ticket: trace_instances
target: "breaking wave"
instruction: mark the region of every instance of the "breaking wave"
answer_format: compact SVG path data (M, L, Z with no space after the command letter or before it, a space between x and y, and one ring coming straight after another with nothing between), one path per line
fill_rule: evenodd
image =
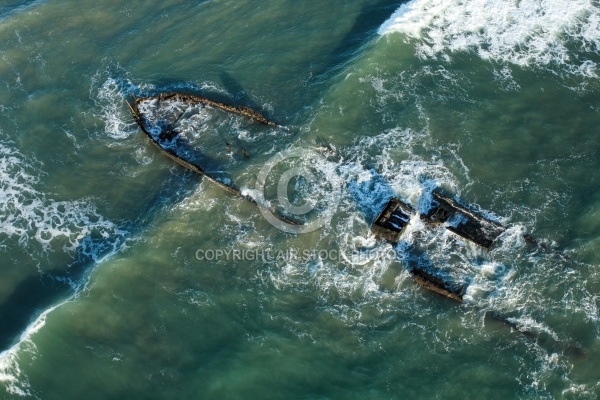
M399 8L379 29L380 36L399 31L416 42L416 54L423 59L432 58L451 59L452 53L460 51L474 51L483 59L512 63L521 66L551 67L556 64L567 74L593 78L598 77L598 56L600 52L600 9L597 3L586 0L469 0L412 0Z
M5 387L8 393L23 397L32 396L31 386L27 378L19 366L19 358L20 352L26 352L34 359L37 351L37 347L32 340L32 336L40 330L45 325L47 316L56 309L71 300L69 299L46 310L35 319L21 335L18 342L9 349L0 353L0 381Z

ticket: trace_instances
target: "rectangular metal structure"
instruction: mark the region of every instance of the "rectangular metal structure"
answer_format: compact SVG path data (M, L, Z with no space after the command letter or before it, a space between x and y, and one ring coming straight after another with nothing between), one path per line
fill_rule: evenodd
M391 198L382 211L378 216L373 224L371 229L374 235L384 239L393 244L397 244L402 233L408 224L413 213L414 215L414 209L409 205L396 198Z
M505 228L500 224L460 204L453 199L433 191L433 205L427 213L420 215L422 219L431 223L444 223L447 229L466 239L470 240L479 245L486 248L490 248L498 236L505 231Z

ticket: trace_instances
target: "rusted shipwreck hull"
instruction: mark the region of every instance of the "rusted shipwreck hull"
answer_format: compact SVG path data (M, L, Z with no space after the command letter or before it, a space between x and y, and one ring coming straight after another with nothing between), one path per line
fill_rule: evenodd
M449 197L434 191L432 194L432 206L426 214L422 214L421 218L430 223L443 223L447 229L485 248L490 248L499 235L503 233L505 229L501 224L488 218L481 214L466 207Z
M240 190L231 185L228 185L214 178L205 172L201 167L194 163L187 161L177 154L174 149L162 146L158 139L165 139L165 133L173 136L172 132L161 132L159 136L157 137L150 132L149 124L147 123L146 119L139 109L139 104L144 101L158 99L158 101L178 96L177 94L170 94L168 95L160 95L152 97L148 97L134 98L132 103L126 100L126 102L138 126L146 135L150 140L152 144L156 146L159 150L173 161L187 169L204 177L216 185L237 196L242 196Z
M159 102L166 101L178 101L185 104L192 105L199 105L212 107L220 109L230 113L241 115L249 118L266 125L274 126L278 126L277 124L263 116L263 115L245 106L233 106L220 102L212 100L202 96L176 92L171 92L169 93L161 93L154 96L150 96L134 98L133 105L137 111L140 103L147 101L155 100Z
M416 284L428 290L455 301L461 303L463 302L463 288L458 291L450 289L444 280L423 270L415 268L411 271L413 280Z
M451 198L434 191L432 195L432 203L428 211L419 217L428 224L444 224L447 229L462 237L471 241L487 249L491 247L500 234L506 229L499 223L490 219L479 213L470 209ZM374 235L393 244L397 244L402 233L415 213L414 209L408 204L397 198L391 198L375 220L371 229Z
M250 202L259 208L265 208L253 198L242 193L241 190L232 184L228 184L217 179L209 174L199 165L183 158L172 148L161 145L161 141L173 139L178 133L169 128L164 128L159 132L152 132L148 120L140 110L140 105L145 102L155 101L159 104L165 101L170 101L179 102L188 105L197 105L217 108L227 112L244 116L264 125L275 126L279 126L259 113L249 108L241 106L235 107L200 96L181 93L162 93L155 96L133 98L132 102L125 100L133 117L139 128L162 153L181 166L203 177L207 180L234 195ZM289 219L273 210L269 210L278 218L289 224L298 225L298 223Z
M497 238L505 229L502 225L470 209L451 198L434 191L432 195L432 201L428 210L425 214L420 214L419 218L429 224L435 225L444 224L447 229L485 248L489 249ZM399 242L400 238L416 212L409 204L397 198L391 198L372 224L371 231L377 237L395 245ZM462 290L452 290L444 280L421 269L414 268L410 271L415 283L426 289L462 304L463 296Z
M432 203L427 213L418 216L425 222L431 224L445 224L447 229L486 248L491 247L496 239L505 229L502 225L472 210L453 199L434 191L432 195ZM398 243L403 232L416 212L410 205L397 198L391 198L375 220L371 229L375 236L394 245ZM463 303L463 297L466 285L457 289L452 287L443 279L418 267L414 267L409 271L415 284L429 291L458 303ZM485 311L485 317L502 323L511 329L535 340L539 339L537 335L519 326L507 318L492 312ZM582 352L581 348L576 345L568 347ZM461 223L451 223L457 220Z
M278 126L276 124L250 108L241 106L235 107L200 96L175 92L171 93L161 93L155 96L151 96L134 98L132 102L126 101L134 119L139 127L147 136L156 147L167 156L178 164L191 171L203 176L208 180L235 195L243 197L239 189L231 185L221 182L205 172L200 166L184 159L180 156L172 149L162 146L159 140L176 136L178 132L166 131L161 132L158 138L150 132L146 119L139 109L141 103L149 101L156 101L159 103L163 101L177 101L189 105L197 105L214 107L223 110L227 112L244 116L263 124L273 126Z

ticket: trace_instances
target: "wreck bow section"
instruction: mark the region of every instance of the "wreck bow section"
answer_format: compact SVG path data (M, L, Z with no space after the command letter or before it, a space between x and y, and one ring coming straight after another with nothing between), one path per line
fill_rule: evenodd
M181 166L193 172L202 176L216 185L235 195L246 199L255 204L255 199L243 195L239 189L232 185L223 182L206 173L202 167L185 159L176 152L174 148L164 145L164 142L174 139L179 133L173 128L173 121L161 120L159 124L151 123L148 118L140 109L152 104L156 107L171 105L174 114L180 113L173 117L175 121L179 120L184 112L172 104L183 104L187 106L201 106L214 107L228 112L246 117L263 124L273 126L279 126L257 112L247 107L235 107L196 95L180 93L161 93L155 96L139 97L134 98L132 102L125 100L135 121L140 129L161 152Z

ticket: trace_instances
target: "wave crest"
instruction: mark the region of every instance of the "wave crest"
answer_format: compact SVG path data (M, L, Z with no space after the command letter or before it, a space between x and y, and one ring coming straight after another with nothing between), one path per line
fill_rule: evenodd
M380 28L378 34L384 35L394 32L401 32L409 38L416 40L417 55L422 58L440 58L449 60L452 52L463 51L474 51L483 59L511 63L522 66L539 66L560 65L567 74L588 77L597 77L597 62L591 60L600 54L600 8L587 0L523 0L519 1L503 0L412 0L399 8Z

